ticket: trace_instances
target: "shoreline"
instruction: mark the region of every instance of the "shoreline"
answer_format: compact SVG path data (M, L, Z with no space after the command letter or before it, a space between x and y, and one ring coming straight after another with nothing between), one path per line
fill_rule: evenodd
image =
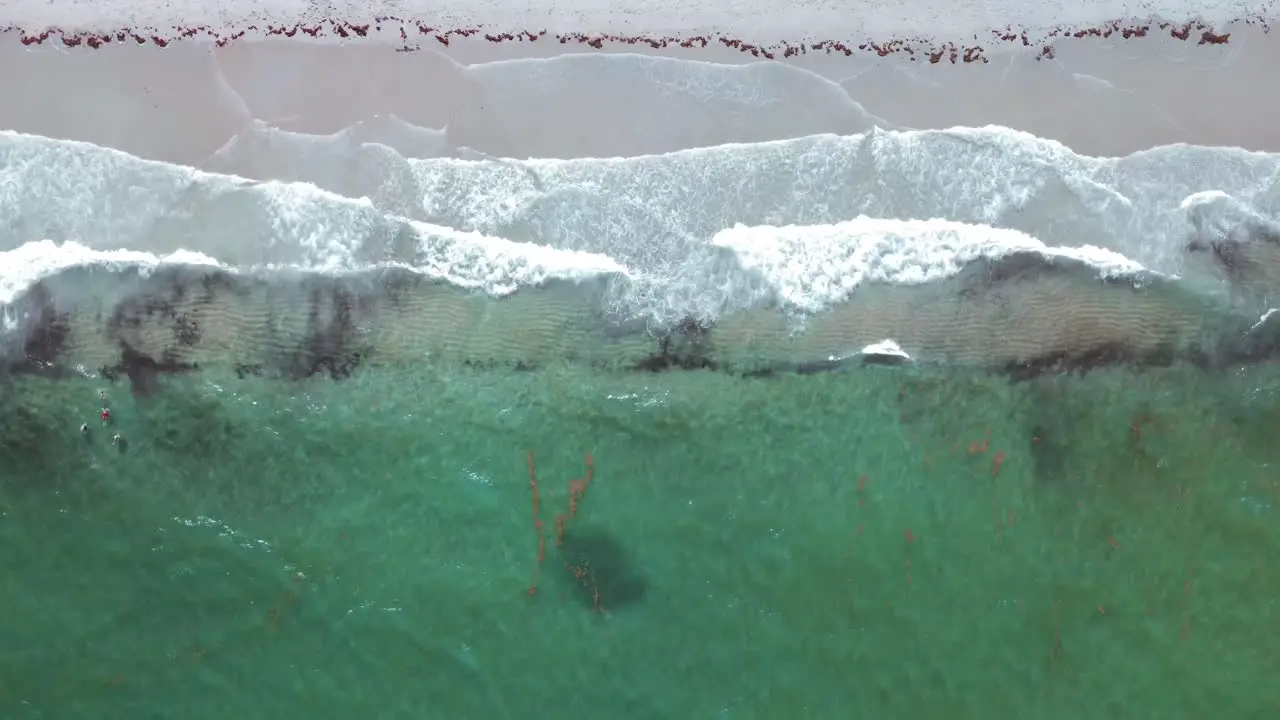
M1183 19L1140 32L1123 23L1052 39L1051 47L1007 29L967 64L961 46L930 58L907 42L762 58L760 44L643 42L639 28L615 45L583 38L497 43L456 23L453 35L418 34L427 41L410 53L394 22L330 42L260 22L269 39L243 38L220 47L200 30L170 42L155 31L106 43L49 32L45 42L22 43L14 30L0 36L1 93L0 127L114 148L142 158L270 180L322 182L306 173L330 172L344 181L343 195L384 187L386 148L360 138L394 133L426 154L565 158L668 153L690 148L863 130L876 125L921 129L999 125L1063 143L1077 154L1106 158L1179 143L1280 152L1280 100L1256 91L1280 60L1280 41L1257 26L1237 21L1228 30ZM384 357L526 367L578 361L625 368L844 369L833 359L890 338L914 356L995 369L1015 377L1066 368L1187 361L1215 367L1226 356L1270 357L1270 342L1236 351L1256 318L1237 317L1186 290L1137 292L1064 274L967 291L963 280L913 288L871 288L832 312L815 317L798 336L778 311L744 312L705 328L695 322L659 330L612 327L587 289L553 284L498 301L412 279L407 305L398 308L385 289L345 287L333 279L291 280L280 286L242 279L188 277L185 300L168 297L160 274L148 282L105 283L106 299L61 307L72 349L51 356L91 368L126 365L120 332L107 319L133 313L129 348L161 365L212 363L272 367L288 376L313 365L345 367L353 345L372 344ZM1256 286L1269 287L1276 260L1266 243L1213 248L1219 263ZM291 135L326 136L341 161L322 168L305 163L310 144L282 152L279 166L261 159ZM339 316L348 300L368 310L369 339L336 338L315 318ZM206 318L205 338L194 347L174 348L181 313ZM666 57L661 75L649 72L660 64L633 62L633 55ZM27 327L22 341L51 334L51 327ZM138 314L158 298L171 310ZM216 297L197 308L209 282ZM45 288L82 276L73 271ZM34 291L33 318L44 312ZM617 97L645 98L628 106ZM1209 327L1223 317L1229 329Z

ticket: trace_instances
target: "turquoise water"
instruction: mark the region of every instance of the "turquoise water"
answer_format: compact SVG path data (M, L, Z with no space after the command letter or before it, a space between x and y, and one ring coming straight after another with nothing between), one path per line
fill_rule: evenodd
M1050 378L1019 384L974 373L875 368L842 374L745 380L710 373L592 374L566 370L513 373L376 369L346 380L284 384L204 375L173 379L153 396L133 398L125 384L16 378L0 389L0 603L0 716L7 718L950 718L1269 717L1280 704L1280 565L1277 372L1265 368L1213 379L1192 369ZM591 476L559 538L556 516L567 515L572 481L586 478ZM535 470L542 532L535 525L528 459ZM101 389L109 392L110 425L98 422Z

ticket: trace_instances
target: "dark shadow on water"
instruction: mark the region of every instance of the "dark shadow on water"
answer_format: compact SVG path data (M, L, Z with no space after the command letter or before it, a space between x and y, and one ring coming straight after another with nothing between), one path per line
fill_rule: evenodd
M635 563L630 554L616 537L603 529L586 527L566 529L559 551L564 564L564 576L573 587L575 597L586 608L604 611L616 611L644 600L648 587L648 578L643 569Z

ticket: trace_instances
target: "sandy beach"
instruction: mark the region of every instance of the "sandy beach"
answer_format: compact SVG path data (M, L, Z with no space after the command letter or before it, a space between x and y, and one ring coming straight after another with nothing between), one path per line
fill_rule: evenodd
M23 46L12 33L0 46L1 127L114 147L147 158L197 166L255 120L292 132L333 133L359 122L390 114L418 127L449 132L451 144L514 157L586 155L621 135L629 139L618 151L658 152L723 142L781 139L807 133L861 131L868 124L921 129L998 124L1060 141L1082 155L1123 155L1166 143L1238 146L1253 150L1280 150L1279 100L1260 90L1280 58L1280 41L1253 26L1241 26L1220 46L1175 39L1166 31L1132 39L1087 37L1054 41L1050 57L1012 42L986 51L983 62L938 61L902 54L818 52L768 62L723 45L655 50L643 44L610 43L597 50L583 43L490 42L481 37L453 38L448 45L414 42L410 53L388 36L345 43L242 39L220 48L198 38L157 47L154 43L68 47L53 41ZM703 78L706 93L686 92L678 104L660 102L671 91L670 79L628 73L625 64L607 62L623 52L739 66L763 61L777 66L766 81L782 106L772 121L753 123L754 133L736 133L734 98L716 94L717 75L694 67L671 68L671 73ZM844 92L867 113L856 119L834 110ZM499 61L532 57L548 59L543 65L515 69ZM672 117L702 119L701 133L682 132ZM639 98L619 105L614 98Z

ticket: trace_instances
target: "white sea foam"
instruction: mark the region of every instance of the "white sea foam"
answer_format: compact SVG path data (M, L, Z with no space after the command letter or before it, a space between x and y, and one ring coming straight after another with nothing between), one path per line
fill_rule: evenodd
M71 267L133 268L147 271L163 265L200 265L230 271L259 272L283 269L338 273L389 265L405 267L457 286L502 295L552 279L574 279L604 274L625 274L624 268L605 256L495 238L380 213L367 198L352 199L321 190L308 183L257 182L134 157L90 144L0 132L0 304L7 304L33 283Z
M1136 275L1145 269L1139 264L1115 252L1091 246L1052 248L1020 231L971 225L943 220L891 220L863 217L832 225L775 227L771 226L738 226L718 233L711 243L733 250L744 267L759 272L782 304L804 312L819 312L848 298L862 283L917 284L946 279L960 272L969 263L984 258L996 259L1015 252L1033 252L1050 259L1060 258L1097 268L1102 276Z
M610 258L599 254L559 249L543 245L525 243L411 221L408 225L416 232L418 252L408 267L429 277L447 282L455 286L499 296L511 294L523 287L538 286L550 280L580 280L606 275L627 276L627 269Z
M858 354L865 357L895 358L900 360L907 361L911 360L910 355L903 350L896 342L890 339L888 339L863 347ZM832 357L831 360L835 360L839 358Z
M819 312L865 283L917 283L944 280L975 260L1022 250L1121 275L1148 269L1177 276L1189 234L1222 230L1244 219L1274 217L1280 209L1280 163L1277 156L1234 149L1168 146L1117 159L1090 158L1024 133L991 127L940 131L888 131L720 146L627 158L600 159L406 158L384 143L361 142L355 131L316 144L330 158L311 167L305 139L286 137L299 161L290 182L260 181L139 158L89 144L0 131L0 252L21 252L0 263L7 298L38 277L29 258L59 247L57 258L79 257L81 263L184 263L182 252L232 271L265 271L274 267L340 274L393 264L463 288L500 295L553 280L611 275L605 309L616 315L666 322L683 316L714 317L769 299L806 312Z
M181 250L161 257L147 252L125 250L94 250L76 242L55 243L46 239L23 244L16 249L0 252L0 306L7 305L36 282L70 268L89 266L97 266L108 270L137 269L146 272L165 265L222 267L217 261L203 254Z
M348 272L389 267L408 269L455 286L501 296L554 279L584 279L609 274L625 276L626 270L606 257L490 238L474 233L410 222L409 226L416 235L417 252L412 263L382 263L344 268ZM201 253L183 250L163 255L131 250L96 250L73 241L57 243L47 239L23 244L16 249L0 252L0 306L7 305L37 282L68 269L92 267L108 271L131 270L146 274L164 266L199 267L235 273L265 274L278 271L319 270L290 264L236 268Z
M1123 254L1148 267L1170 274L1180 272L1184 247L1193 228L1180 204L1193 193L1216 189L1263 214L1280 212L1280 156L1234 149L1169 146L1115 160L1079 156L1062 145L999 127L937 131L874 131L865 135L808 137L794 140L722 146L622 159L500 161L440 159L410 161L427 215L438 223L626 256L685 255L690 243L697 244L734 225L830 225L860 216L915 219L934 218L1019 230L1053 246L1097 245Z
M1263 326L1274 316L1278 313L1280 313L1280 310L1273 308L1268 308L1250 328L1250 332L1256 331Z
M484 237L476 233L418 223L380 212L367 198L349 198L320 189L309 183L257 182L134 157L90 144L0 132L0 250L21 251L25 259L53 246L63 248L43 262L150 263L192 252L230 269L281 267L329 272L356 271L377 263L401 262L410 266L423 257L423 272L467 286L502 295L520 284L541 282L562 272L566 277L579 277L584 267L599 272L619 272L617 263L593 255ZM25 276L27 264L16 262L0 263L6 278ZM398 239L415 240L397 254ZM50 245L51 240L70 241L64 246ZM487 253L487 262L477 262L477 256ZM457 267L444 266L452 258Z

